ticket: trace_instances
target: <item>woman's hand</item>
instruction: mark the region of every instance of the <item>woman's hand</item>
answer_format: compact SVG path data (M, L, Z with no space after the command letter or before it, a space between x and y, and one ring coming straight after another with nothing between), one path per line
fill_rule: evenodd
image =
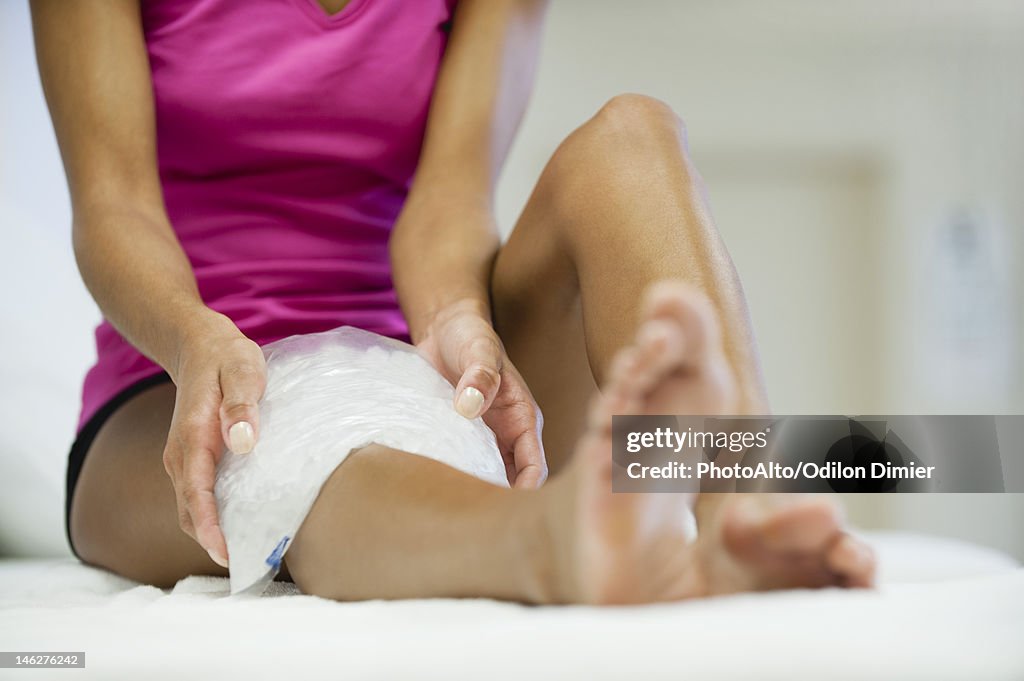
M182 344L173 378L177 387L175 406L163 460L176 494L179 524L183 530L200 544L219 565L227 567L227 547L220 527L214 489L216 466L226 447L239 454L249 453L255 444L259 426L258 402L264 392L266 376L265 358L258 345L244 336L230 320L217 314L197 329L189 332Z
M506 355L502 344L491 324L474 303L467 301L447 306L433 318L418 346L439 372L455 386L455 408L463 417L472 418L482 415L485 422L495 433L498 445L505 462L509 482L516 488L538 488L547 478L547 467L541 441L542 415L523 379Z

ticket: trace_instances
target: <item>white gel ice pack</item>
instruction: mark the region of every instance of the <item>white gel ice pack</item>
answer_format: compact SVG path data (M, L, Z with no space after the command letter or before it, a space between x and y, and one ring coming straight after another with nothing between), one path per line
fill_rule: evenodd
M253 452L240 456L227 451L219 464L215 492L229 556L231 593L260 593L278 572L283 555L308 513L325 481L352 451L374 443L431 458L496 485L508 486L505 468L491 430L480 419L466 420L453 409L454 388L411 345L352 327L343 327L322 333L290 337L266 346L267 387L260 405L260 435Z

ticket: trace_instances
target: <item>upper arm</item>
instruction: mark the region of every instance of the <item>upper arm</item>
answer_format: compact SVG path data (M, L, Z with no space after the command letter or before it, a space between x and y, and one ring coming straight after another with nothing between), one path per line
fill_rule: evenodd
M546 4L545 0L460 0L456 8L453 27L434 94L419 173L428 177L451 176L453 167L463 169L460 185L483 180L491 190L525 110L533 82Z
M139 0L31 0L37 57L45 95L50 109L76 214L109 205L134 203L136 207L163 210L156 156L154 108L150 71L141 22Z

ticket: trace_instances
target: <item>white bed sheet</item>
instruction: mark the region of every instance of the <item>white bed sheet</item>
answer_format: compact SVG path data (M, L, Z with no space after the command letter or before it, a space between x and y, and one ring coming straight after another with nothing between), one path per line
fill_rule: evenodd
M86 651L85 670L0 670L0 678L119 679L412 679L746 679L1024 679L1024 570L1005 555L964 543L912 535L887 533L867 535L880 554L882 586L876 591L796 591L742 595L666 605L627 608L529 607L484 600L375 601L343 604L297 594L292 586L276 584L265 597L227 598L227 579L188 578L169 591L140 585L68 560L0 561L0 650Z

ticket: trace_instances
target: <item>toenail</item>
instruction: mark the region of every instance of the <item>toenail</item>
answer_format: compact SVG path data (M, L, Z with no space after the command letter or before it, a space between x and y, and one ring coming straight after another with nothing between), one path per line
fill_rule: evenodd
M676 334L675 328L670 324L666 322L657 320L647 321L638 331L638 343L647 346L661 346L666 347L673 339Z
M637 336L639 345L647 345L661 340L664 336L663 330L657 322L653 321L647 321L638 329Z

